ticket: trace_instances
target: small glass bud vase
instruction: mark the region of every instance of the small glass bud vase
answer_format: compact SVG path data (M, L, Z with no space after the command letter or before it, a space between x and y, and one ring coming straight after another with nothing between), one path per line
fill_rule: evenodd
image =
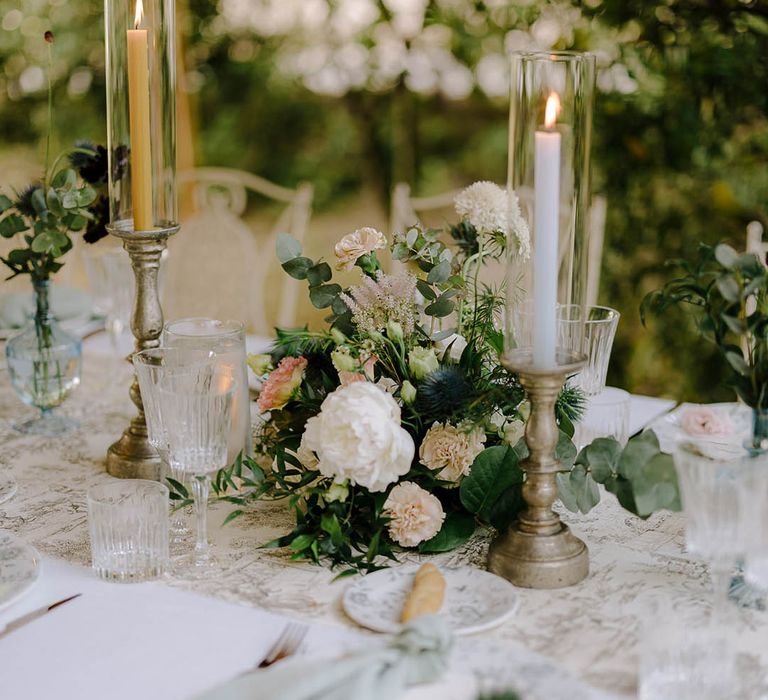
M49 280L33 280L36 299L35 315L24 328L8 340L5 349L11 384L23 402L39 409L40 415L34 418L17 421L13 426L21 432L43 435L58 435L68 432L78 426L75 421L54 412L80 383L81 367L81 342L61 329L51 313L49 299Z

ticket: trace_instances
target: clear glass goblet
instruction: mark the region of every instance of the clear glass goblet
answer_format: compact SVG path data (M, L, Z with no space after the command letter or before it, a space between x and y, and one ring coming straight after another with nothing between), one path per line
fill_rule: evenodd
M205 318L186 318L169 321L165 324L163 332L163 345L175 347L211 351L216 354L217 365L229 369L233 372L238 386L233 399L231 424L228 451L228 460L231 464L240 453L252 454L252 434L244 326L242 322L234 320L221 320Z
M686 519L686 543L688 552L709 562L714 594L712 620L714 625L723 624L727 619L728 593L733 570L738 560L744 557L748 548L748 533L753 519L746 508L750 485L750 475L755 468L768 469L768 454L751 457L742 450L699 441L695 444L683 443L676 448L674 458L679 481L682 503Z
M233 397L237 388L237 382L231 369L212 364L169 370L161 380L158 391L160 411L167 435L170 462L174 468L191 478L197 525L197 538L193 554L176 560L176 572L188 578L199 578L209 576L215 568L215 561L210 552L207 534L207 508L211 474L227 465L227 450L231 421Z
M162 380L170 371L187 368L200 367L210 361L212 353L184 348L152 348L133 354L132 359L140 388L147 426L149 442L154 447L172 479L181 483L184 479L184 473L175 467L169 458L169 447L167 431L161 415L159 397L159 388ZM185 523L182 511L175 511L171 517L170 530L171 555L181 555L186 549L185 545L191 533Z

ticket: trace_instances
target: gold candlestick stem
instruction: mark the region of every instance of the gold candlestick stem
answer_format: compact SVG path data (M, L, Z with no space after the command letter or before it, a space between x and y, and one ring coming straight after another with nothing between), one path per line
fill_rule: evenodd
M560 464L555 455L559 432L554 413L556 400L566 378L579 371L584 364L584 356L559 352L558 367L550 369L540 369L533 366L530 351L515 350L504 354L502 362L507 369L517 373L531 403L531 414L526 427L526 439L531 455L520 465L526 474L526 481L521 490L527 507L505 533L500 533L491 544L488 557L488 569L518 586L541 589L559 588L575 584L587 577L589 566L587 546L571 533L551 507L557 497L556 475L560 470Z
M158 274L161 255L167 244L167 238L179 230L178 226L148 231L134 231L122 226L113 226L108 228L111 234L122 239L124 248L129 254L136 281L136 290L131 321L131 329L136 340L135 352L158 346L163 326L163 316L158 293ZM161 461L156 451L149 443L145 416L138 382L135 373L129 394L138 412L118 440L109 447L106 458L107 472L113 476L123 478L141 478L158 480L160 476ZM126 358L131 363L133 353Z

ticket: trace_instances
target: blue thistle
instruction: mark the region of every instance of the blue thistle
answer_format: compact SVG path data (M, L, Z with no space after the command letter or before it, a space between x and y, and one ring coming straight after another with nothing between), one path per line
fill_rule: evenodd
M434 371L419 384L417 396L420 408L427 419L431 421L442 421L460 412L472 399L474 394L472 385L464 374L458 367L446 366Z

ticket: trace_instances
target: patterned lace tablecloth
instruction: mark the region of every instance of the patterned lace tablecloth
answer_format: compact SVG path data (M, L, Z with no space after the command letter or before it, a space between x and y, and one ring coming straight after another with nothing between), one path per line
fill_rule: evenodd
M705 567L684 555L682 515L664 512L644 521L625 513L609 494L588 516L564 515L576 533L590 545L591 571L588 579L575 587L554 591L520 590L521 604L516 616L482 638L513 641L549 657L591 685L625 697L636 696L638 641L643 623L649 623L652 594L661 593L689 619L702 618L709 610L709 584ZM114 360L85 354L83 383L63 409L82 423L79 431L63 437L51 438L19 435L8 424L24 410L10 387L6 371L0 373L0 469L11 469L19 485L17 496L0 506L0 527L14 531L45 554L88 567L90 557L87 531L85 493L90 486L110 478L103 469L107 446L119 436L132 410L127 395L130 369ZM344 582L333 582L334 574L320 567L290 561L285 552L259 549L258 545L288 531L292 519L280 503L263 503L225 527L220 525L231 507L220 503L211 509L211 536L221 567L220 577L204 582L169 581L169 585L192 589L215 597L324 622L349 624L338 603ZM768 698L768 613L734 608L739 618L738 642L745 652L740 659L749 693L738 697ZM441 564L483 566L491 533L481 532L460 550L436 557Z

